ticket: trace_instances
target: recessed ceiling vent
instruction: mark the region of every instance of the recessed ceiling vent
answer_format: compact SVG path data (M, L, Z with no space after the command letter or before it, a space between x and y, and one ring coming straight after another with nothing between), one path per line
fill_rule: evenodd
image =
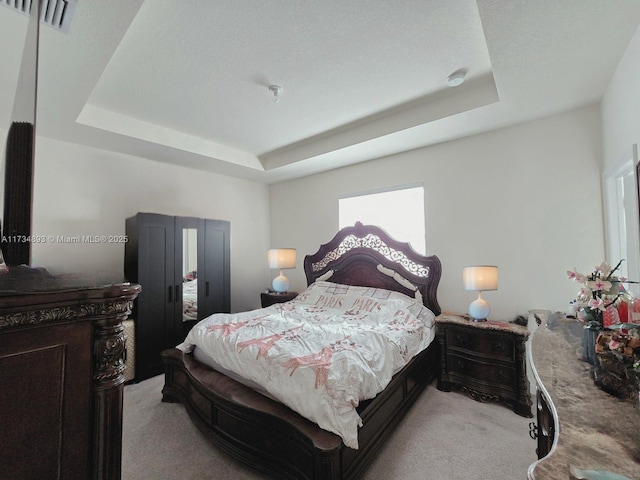
M41 7L40 18L41 22L64 33L68 33L71 20L77 4L77 0L41 0ZM26 15L29 15L33 4L39 0L0 0L0 5L6 6Z

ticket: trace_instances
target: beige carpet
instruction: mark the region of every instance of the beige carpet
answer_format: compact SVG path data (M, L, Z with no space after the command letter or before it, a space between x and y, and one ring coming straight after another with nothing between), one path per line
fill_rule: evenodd
M436 390L435 383L428 387L364 476L364 480L423 479L446 480L510 480L525 479L528 466L536 460L535 452L536 444L528 435L530 419L520 417L504 406L476 402L457 392L444 393ZM234 460L211 445L190 421L182 405L161 403L162 375L139 383L125 386L122 479L127 480L171 480L175 479L222 480L264 479L268 477Z

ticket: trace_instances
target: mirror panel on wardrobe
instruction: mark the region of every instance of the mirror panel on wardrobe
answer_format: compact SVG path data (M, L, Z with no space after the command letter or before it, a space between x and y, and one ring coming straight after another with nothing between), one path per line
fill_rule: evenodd
M199 267L202 262L202 232L204 225L203 219L192 217L175 217L176 247L175 253L176 265L175 273L176 309L180 308L183 335L187 334L191 327L201 318L199 314L199 283L198 279Z
M182 301L183 321L198 320L198 228L182 228L182 290Z

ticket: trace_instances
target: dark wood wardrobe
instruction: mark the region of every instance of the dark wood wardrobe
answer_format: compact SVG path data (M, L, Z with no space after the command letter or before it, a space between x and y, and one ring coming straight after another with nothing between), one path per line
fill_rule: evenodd
M135 323L135 380L140 381L164 372L160 356L162 350L173 347L182 342L189 329L198 321L214 313L230 311L230 245L229 241L230 225L229 221L173 216L150 213L139 213L126 220L126 232L129 238L125 248L125 275L128 281L141 284L142 291L135 303L132 317Z

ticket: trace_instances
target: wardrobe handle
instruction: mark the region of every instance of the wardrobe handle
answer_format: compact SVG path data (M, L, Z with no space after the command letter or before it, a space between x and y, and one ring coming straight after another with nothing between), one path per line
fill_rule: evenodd
M209 295L209 281L206 281L205 284L205 296L208 297Z
M172 288L171 284L168 288L168 303L172 303L173 301L172 290L173 286Z

